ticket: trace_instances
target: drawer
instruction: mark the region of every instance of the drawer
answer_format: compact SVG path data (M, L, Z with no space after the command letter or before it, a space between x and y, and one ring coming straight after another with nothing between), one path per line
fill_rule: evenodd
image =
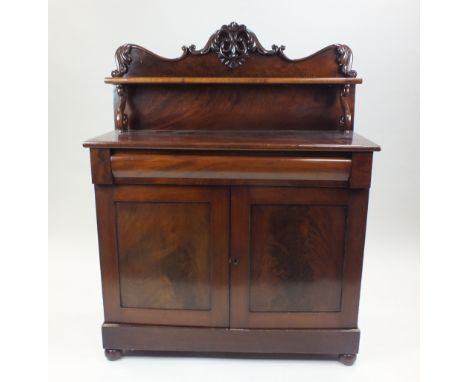
M325 181L348 182L351 171L351 159L344 157L271 156L246 154L233 155L211 154L177 154L125 152L116 152L111 157L111 165L113 177L118 181L124 179L196 179L219 180L260 180Z

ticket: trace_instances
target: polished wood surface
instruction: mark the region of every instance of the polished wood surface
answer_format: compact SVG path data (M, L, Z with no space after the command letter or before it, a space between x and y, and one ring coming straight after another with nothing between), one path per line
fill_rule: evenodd
M98 148L162 149L183 150L223 150L234 151L238 150L275 151L305 151L324 152L333 151L348 152L379 151L380 147L376 144L354 132L326 131L321 130L305 131L284 130L276 131L266 129L253 131L238 130L234 131L179 130L161 131L133 131L125 132L113 131L84 142L84 147Z
M372 166L372 162L373 158L372 154L368 153L358 152L354 152L352 155L352 162L351 175L349 185L352 188L370 188L371 184Z
M204 155L196 154L174 155L151 153L120 153L116 152L111 158L112 173L115 178L169 178L200 179L259 179L276 180L274 179L333 181L347 181L350 175L351 165L351 158L325 157L320 158L289 156L280 157L270 156L236 155L232 156L220 155Z
M130 77L118 78L106 77L104 82L108 84L112 84L116 85L121 84L312 84L362 84L362 78L338 78L334 77L326 78L310 77L312 78L302 77L151 77Z
M118 130L175 129L213 129L257 129L260 123L269 122L270 129L339 130L353 130L354 120L355 85L363 82L351 68L352 52L348 46L341 44L331 45L305 58L293 60L284 55L284 46L272 46L271 50L264 48L254 33L242 25L233 23L223 26L213 34L203 48L197 49L193 45L183 48L183 55L175 59L164 58L138 45L126 44L118 48L115 55L117 67L105 81L116 85L114 108L115 125ZM176 108L178 112L177 117L171 112ZM316 85L307 88L304 84Z
M312 312L339 311L341 306L341 279L343 264L345 233L346 207L340 206L294 205L294 198L288 198L290 205L280 204L252 204L250 210L250 239L249 311L254 312Z
M119 202L116 207L117 232L119 260L121 306L127 308L183 309L200 310L210 310L210 275L211 261L210 238L210 205L206 203L181 203L153 202L149 203Z
M263 129L266 123L269 130L313 130L319 128L323 130L336 130L340 125L343 109L340 86L320 85L313 86L295 85L251 85L227 84L205 85L159 85L129 85L127 91L127 110L129 130L181 130L185 129L196 130L202 129L209 130L254 130ZM351 88L350 101L353 97L355 84ZM354 106L349 102L349 109L352 116ZM347 130L353 130L351 125ZM172 113L177 109L177 114Z
M164 58L134 44L121 45L116 52L116 68L104 82L114 85L114 121L116 130L83 143L91 152L91 173L95 188L104 314L102 332L106 358L114 361L128 352L141 351L307 356L327 353L348 366L354 362L359 348L358 316L368 200L371 182L373 153L380 150L379 146L353 132L356 85L362 82L352 68L352 51L347 45L331 45L305 58L293 60L285 55L283 46L263 47L254 33L242 25L231 23L220 27L202 48L184 47L182 56L175 59Z
M111 72L111 77L118 77L153 76L157 73L162 76L178 76L245 77L259 76L264 77L356 77L357 73L351 69L352 59L352 52L348 46L341 44L330 45L311 55L300 59L291 59L284 54L285 46L272 45L271 49L266 49L260 42L254 32L250 30L245 26L234 22L222 26L211 35L203 48L198 49L193 45L182 47L183 52L180 57L172 59L162 57L140 46L133 44L126 44L119 47L115 54L117 69Z
M251 354L257 353L286 355L291 354L301 355L320 354L338 355L343 354L354 354L358 352L360 333L359 329L329 329L325 330L315 329L310 330L302 329L286 330L264 329L236 329L173 327L166 327L150 325L133 325L109 323L105 323L102 327L104 347L108 349L134 349L155 351L236 353Z
M355 299L356 288L349 280L355 280L357 270L351 263L363 253L353 247L354 243L362 241L365 233L357 220L361 215L361 209L356 207L356 201L366 202L366 194L353 194L346 190L305 188L237 187L231 191L231 220L237 223L231 225L231 255L236 261L236 266L231 269L231 302L236 308L231 310L231 327L240 328L317 328L356 327L358 303ZM352 229L356 234L351 237L346 234ZM352 221L357 227L350 227Z
M95 184L113 184L113 179L110 163L111 163L110 153L110 149L95 149L91 148L90 152L92 182Z
M227 327L229 320L228 267L229 192L226 188L151 186L96 186L97 210L98 217L101 263L104 293L105 317L107 322L150 324Z

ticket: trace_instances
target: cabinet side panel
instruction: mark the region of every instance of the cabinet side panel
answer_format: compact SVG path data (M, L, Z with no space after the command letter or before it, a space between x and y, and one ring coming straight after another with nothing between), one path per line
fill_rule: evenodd
M120 309L119 296L120 295L119 288L118 267L116 243L115 224L114 218L115 214L113 199L114 197L114 187L110 185L95 185L96 208L100 259L102 285L105 320L109 322L118 322Z
M343 304L342 308L345 313L344 324L348 327L357 327L360 295L360 291L363 261L365 241L369 189L358 189L356 190L350 190L350 199L346 239L346 258L343 275L343 280L345 287L343 290Z

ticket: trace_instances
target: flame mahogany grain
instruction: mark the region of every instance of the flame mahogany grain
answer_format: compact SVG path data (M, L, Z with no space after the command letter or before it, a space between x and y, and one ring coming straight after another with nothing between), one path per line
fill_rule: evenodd
M114 85L114 108L115 130L83 143L91 151L91 170L95 191L104 312L102 332L106 358L114 361L127 352L147 351L229 355L238 354L306 357L320 355L329 355L347 365L354 363L359 347L358 313L368 199L371 180L373 152L381 150L379 146L353 132L354 124L355 86L362 82L352 68L352 51L344 44L331 45L305 58L294 60L285 55L283 46L263 47L254 33L242 25L232 23L223 26L212 35L204 47L187 46L179 58L167 59L135 44L122 45L116 52L117 67L105 81Z

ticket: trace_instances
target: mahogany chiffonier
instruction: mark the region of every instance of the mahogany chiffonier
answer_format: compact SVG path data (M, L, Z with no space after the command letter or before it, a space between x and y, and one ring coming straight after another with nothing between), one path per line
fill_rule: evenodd
M202 49L184 46L182 56L175 59L163 58L139 46L130 44L119 47L116 53L117 68L104 82L115 85L114 102L115 130L83 143L90 150L92 177L95 189L105 322L102 327L103 344L107 358L113 360L130 351L243 354L310 357L317 354L334 356L346 364L353 364L358 350L360 333L357 325L361 275L373 152L380 147L353 132L355 87L362 82L351 68L352 52L346 45L331 45L305 58L294 60L284 54L284 46L262 47L255 34L242 25L232 23L217 30Z

